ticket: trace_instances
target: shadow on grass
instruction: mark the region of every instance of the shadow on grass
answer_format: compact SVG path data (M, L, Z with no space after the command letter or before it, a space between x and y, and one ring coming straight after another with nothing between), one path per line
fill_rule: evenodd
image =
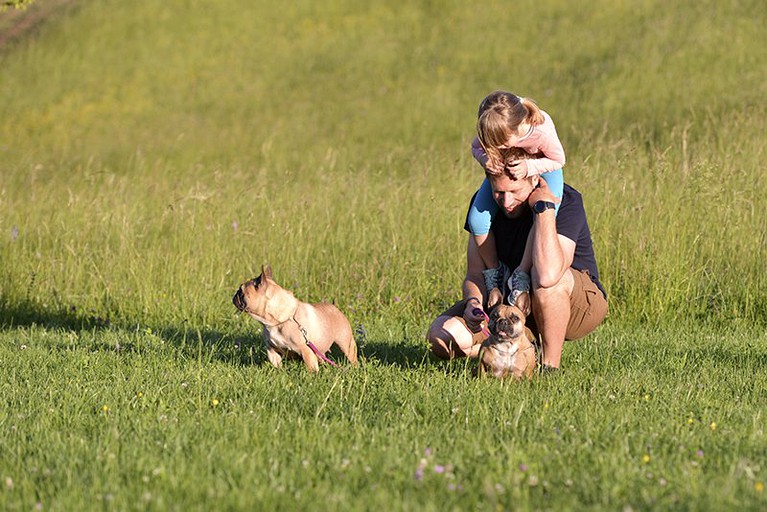
M128 353L143 350L141 341L136 342L142 335L158 337L176 350L181 357L190 360L216 361L241 366L248 366L268 364L260 330L246 334L225 332L213 329L201 329L183 322L178 325L154 326L139 322L117 321L71 306L50 307L44 304L28 301L0 301L0 332L23 327L40 327L45 329L69 331L75 333L89 332L98 335L87 344L90 349ZM409 369L431 365L450 367L455 366L432 357L425 344L415 344L406 340L397 342L368 340L357 331L358 353L363 363L367 361ZM330 352L330 358L343 366L347 360L335 345ZM295 364L291 360L286 364Z
M410 369L416 367L422 367L430 361L430 355L425 346L419 346L403 343L394 344L386 342L381 342L369 341L362 344L359 351L362 357L367 360L375 360L385 365L394 365L406 369Z
M24 300L10 303L4 300L0 304L0 330L8 330L20 327L28 327L37 326L49 329L60 329L73 331L92 330L100 330L110 327L110 321L95 314L80 310L73 306L67 306L51 308L46 305Z
M248 336L237 336L216 330L202 329L184 325L178 326L153 326L142 322L114 321L100 315L68 305L54 307L26 300L18 301L7 300L0 300L0 331L9 331L14 329L37 327L49 330L77 333L89 332L95 335L94 339L88 341L86 346L92 350L114 351L129 353L142 350L136 342L142 335L158 337L176 349L182 357L192 360L203 358L207 361L215 360L240 365L259 364L265 360L265 356L260 349L261 341L260 335ZM58 348L71 348L72 344L63 344Z

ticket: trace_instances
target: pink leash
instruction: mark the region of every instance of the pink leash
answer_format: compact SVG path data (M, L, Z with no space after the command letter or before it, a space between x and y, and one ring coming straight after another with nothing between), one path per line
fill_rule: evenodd
M304 338L307 345L315 354L319 358L332 366L337 367L338 365L319 350L308 338L307 333L304 327L294 318L293 318L302 334Z

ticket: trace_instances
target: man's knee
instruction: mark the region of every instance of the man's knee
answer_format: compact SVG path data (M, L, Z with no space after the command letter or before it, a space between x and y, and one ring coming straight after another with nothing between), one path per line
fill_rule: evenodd
M443 316L436 319L431 326L427 334L427 341L429 342L431 352L437 357L443 359L451 359L457 357L462 357L466 355L466 349L471 347L472 343L472 335L460 321L454 317L445 317Z
M532 272L531 276L532 280L532 297L533 301L544 305L552 301L559 301L566 298L568 301L573 288L573 278L568 269L563 274L561 279L555 285L546 287L541 286L536 272Z

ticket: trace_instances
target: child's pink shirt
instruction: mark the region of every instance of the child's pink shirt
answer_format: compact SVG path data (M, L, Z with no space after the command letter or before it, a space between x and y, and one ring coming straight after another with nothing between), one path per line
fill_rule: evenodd
M540 174L560 169L565 165L565 152L559 139L552 119L545 111L540 110L544 117L544 123L533 127L530 133L518 141L515 146L522 149L531 154L543 153L544 157L527 160L528 168L528 176ZM472 143L472 153L474 157L484 168L488 158L478 138L476 136Z

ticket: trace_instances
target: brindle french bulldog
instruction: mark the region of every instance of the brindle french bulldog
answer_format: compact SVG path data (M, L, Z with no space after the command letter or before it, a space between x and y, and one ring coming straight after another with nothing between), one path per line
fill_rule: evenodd
M536 365L536 353L534 343L535 339L530 329L525 326L525 314L516 306L512 305L500 304L490 312L488 325L490 336L482 344L479 368L479 375L483 376L487 374L500 379L510 377L516 380L528 379L532 378Z

